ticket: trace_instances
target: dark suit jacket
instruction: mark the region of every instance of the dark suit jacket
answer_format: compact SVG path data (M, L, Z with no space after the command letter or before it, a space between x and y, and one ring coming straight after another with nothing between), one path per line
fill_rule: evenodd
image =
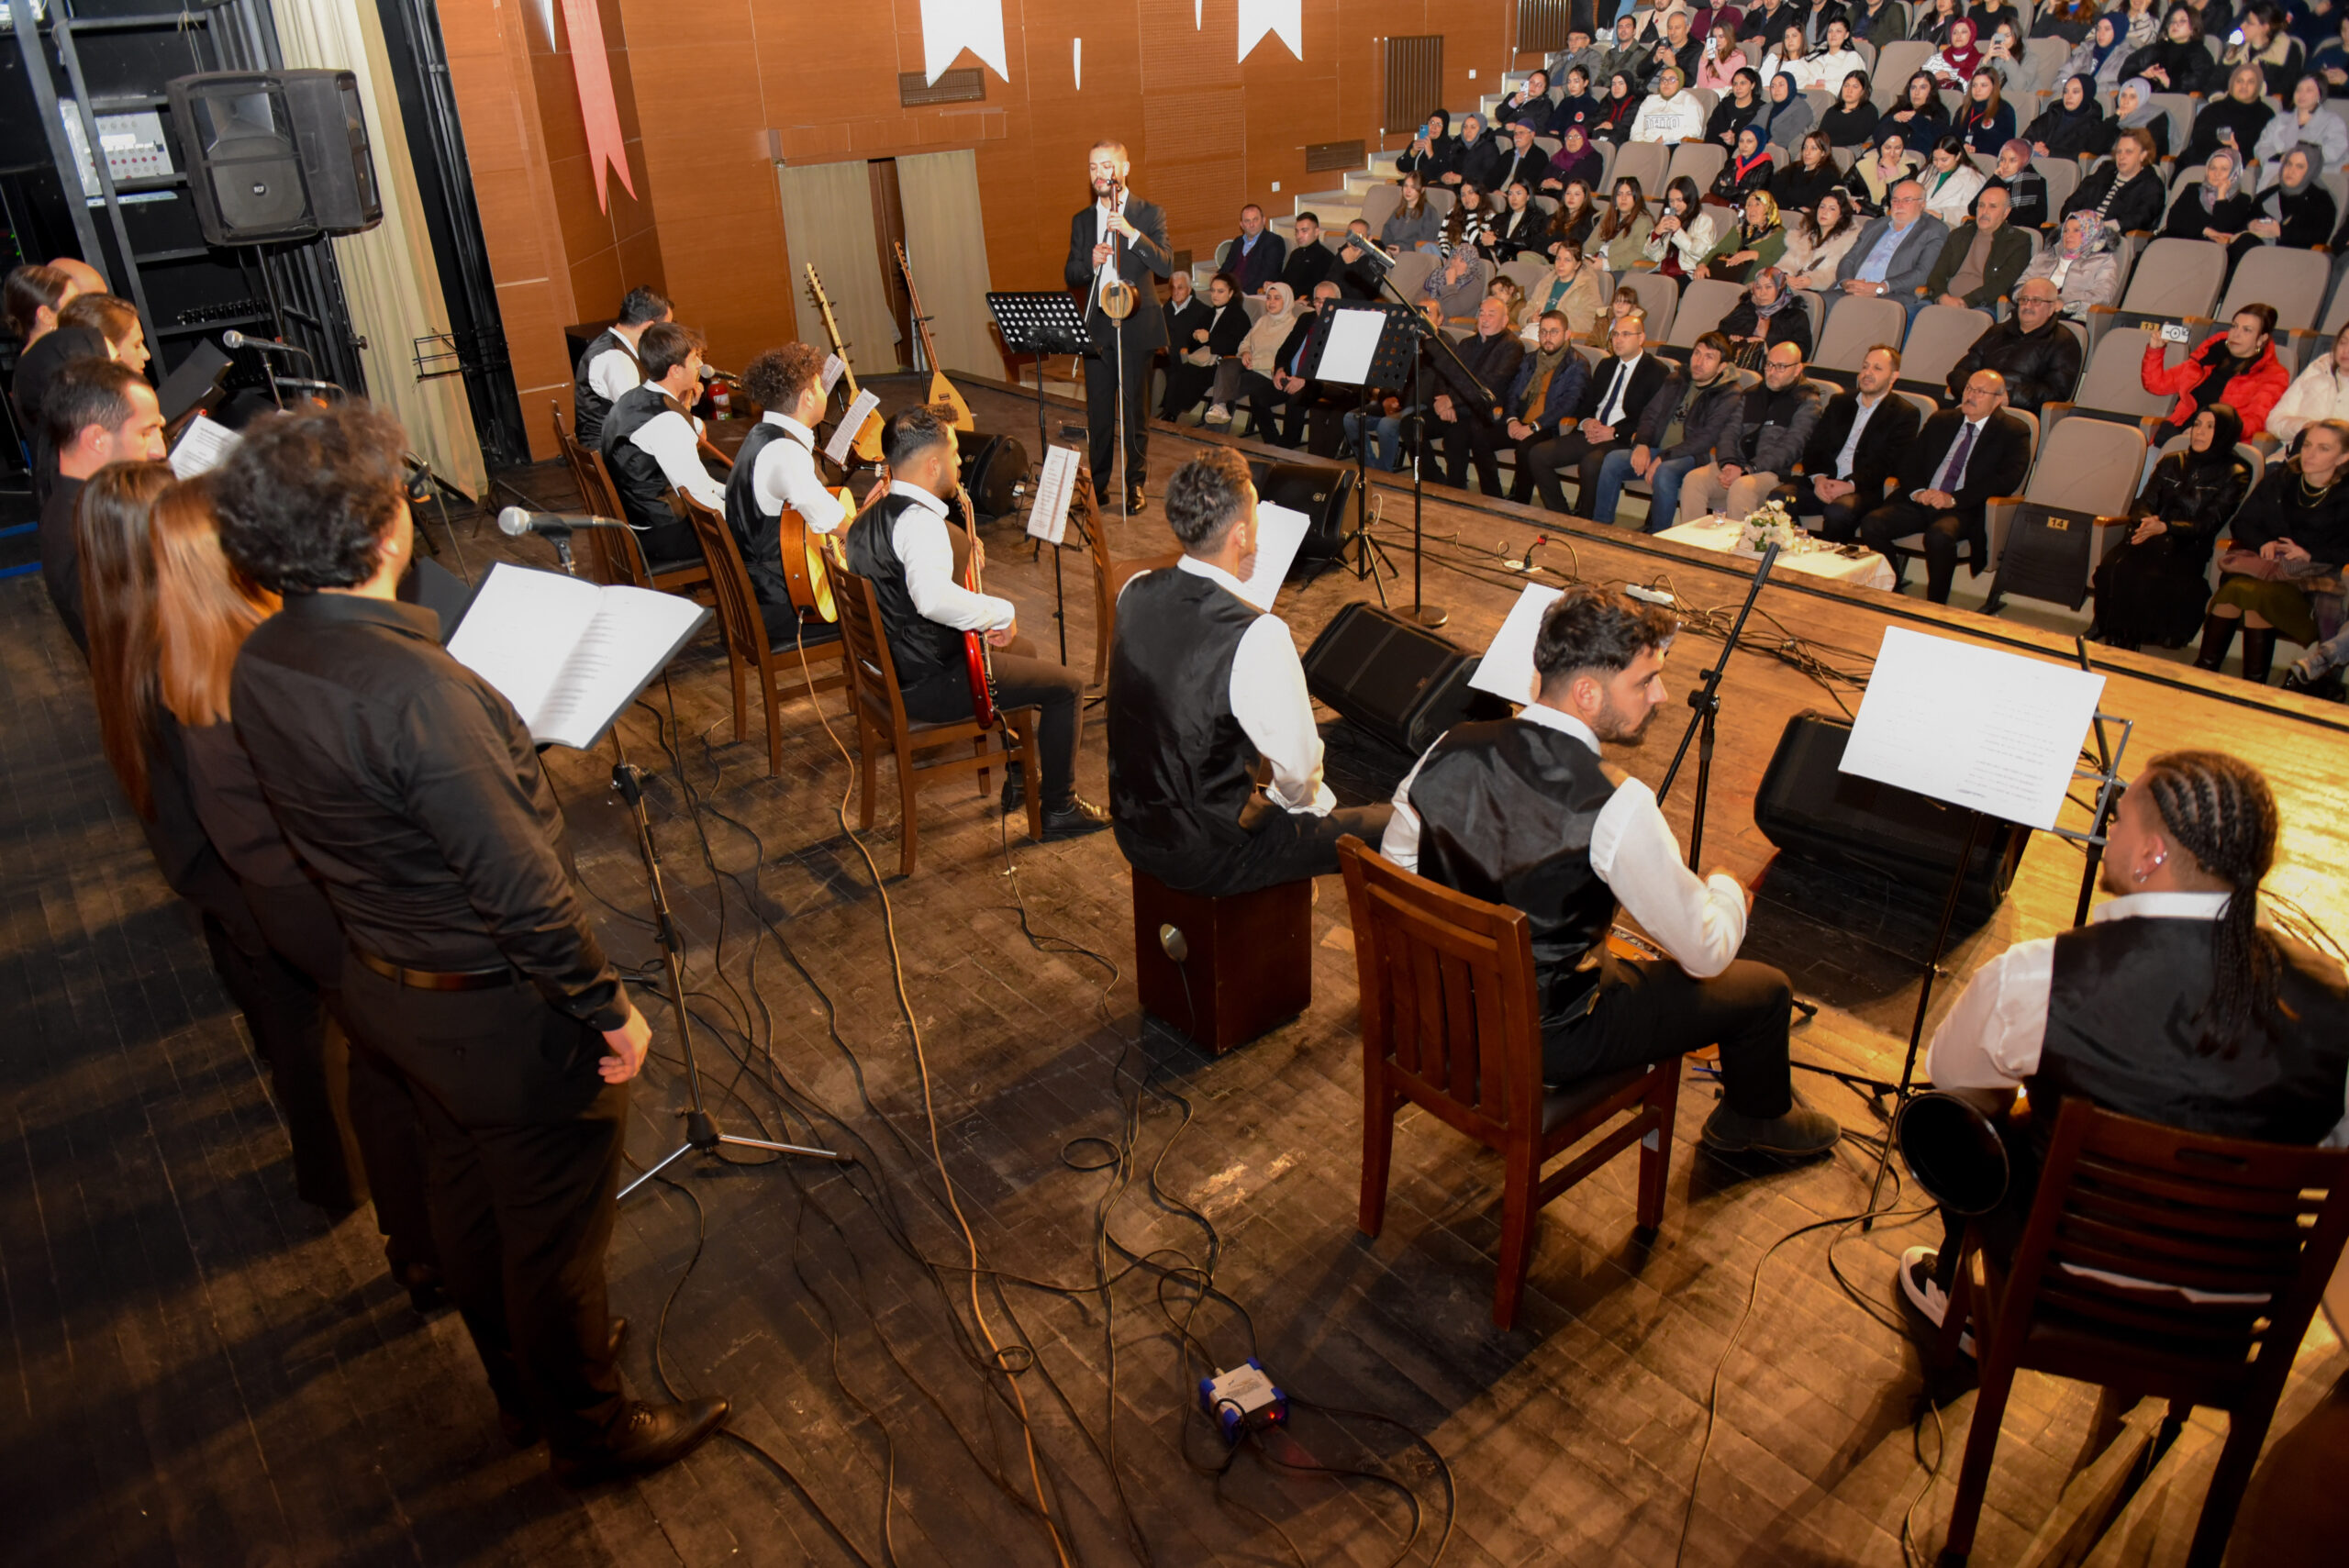
M1288 252L1287 241L1268 228L1259 235L1252 251L1242 252L1244 235L1233 236L1224 267L1241 282L1242 293L1258 294L1266 284L1282 280Z
M1652 351L1643 353L1631 373L1616 427L1619 440L1629 441L1647 406L1671 377L1673 367ZM1619 369L1616 357L1604 357L1593 369L1574 417L1576 422L1598 417L1601 403Z
M1968 306L1988 309L2002 296L2008 295L2032 256L2030 240L2011 224L2007 224L1992 236L1980 287L1964 296ZM1978 234L1976 223L1968 222L1953 231L1943 244L1925 284L1928 302L1936 302L1947 292L1951 278L1964 263Z
M1140 296L1135 310L1122 325L1126 350L1145 353L1164 347L1168 341L1164 317L1152 280L1170 276L1174 266L1163 213L1156 205L1129 196L1126 213L1128 220L1142 238L1134 243L1119 242L1118 274L1135 286ZM1111 352L1120 327L1102 312L1092 286L1095 271L1091 254L1099 231L1096 206L1089 204L1073 216L1071 243L1063 277L1068 288L1086 291L1085 318L1097 353Z
M1897 474L1902 452L1917 435L1921 416L1913 403L1889 392L1871 415L1854 452L1851 479L1855 487L1855 502L1864 509L1884 501L1886 486ZM1829 400L1804 451L1801 464L1806 474L1835 477L1838 460L1859 410L1857 393L1844 390Z
M2021 495L2029 471L2031 457L2030 429L2024 422L2003 410L1991 416L1985 423L1969 455L1963 481L1954 492L1954 512L1972 533L1983 527L1987 502L1996 496ZM1962 410L1946 409L1934 413L1915 440L1907 444L1899 466L1898 498L1906 501L1914 491L1931 486L1965 422Z
M1473 334L1452 344L1460 360L1493 396L1493 403L1484 404L1472 394L1459 378L1453 355L1436 350L1434 356L1441 382L1439 390L1451 395L1459 413L1489 424L1493 419L1492 410L1504 401L1524 357L1524 345L1515 332L1506 329L1488 339Z
M1167 326L1170 353L1178 353L1201 346L1193 341L1193 332L1208 328L1213 310L1203 295L1195 293L1181 308L1166 307L1163 312Z

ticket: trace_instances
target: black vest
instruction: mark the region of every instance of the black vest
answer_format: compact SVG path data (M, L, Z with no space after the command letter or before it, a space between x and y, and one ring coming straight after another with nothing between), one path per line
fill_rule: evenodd
M599 450L603 426L614 405L603 397L591 384L589 371L595 361L614 348L627 354L636 368L641 384L642 366L634 348L608 327L591 342L574 367L574 434L584 448Z
M1247 841L1256 821L1272 809L1252 781L1259 753L1232 713L1229 690L1237 647L1260 613L1217 582L1181 570L1163 570L1134 577L1119 600L1107 689L1109 803L1117 841L1130 862L1174 888L1208 886L1232 850Z
M2280 990L2284 1011L2232 1055L2201 1051L2199 1015L2211 988L2214 924L2192 918L2136 917L2096 923L2057 936L2044 1043L2039 1068L2028 1082L2035 1141L2043 1147L2064 1096L2079 1094L2106 1109L2164 1125L2214 1136L2297 1144L2316 1144L2343 1118L2344 1075L2349 1075L2349 987L2339 967L2287 939Z
M725 516L757 596L765 604L791 604L788 583L781 565L778 542L779 516L769 517L759 505L755 491L755 472L760 455L774 439L796 440L785 428L763 418L749 431L737 453L725 489Z
M1601 985L1605 940L1618 906L1613 891L1590 865L1589 848L1596 819L1616 790L1591 747L1574 735L1520 719L1458 725L1438 740L1408 787L1408 803L1422 821L1418 872L1431 880L1481 900L1510 906L1529 916L1542 1021L1546 1030L1576 1021L1589 1011Z
M892 494L861 513L847 529L844 548L850 570L872 582L901 688L910 688L951 672L959 678L966 673L964 635L961 630L927 618L916 606L906 580L904 565L895 550L893 535L896 523L908 508L920 505L911 498Z
M641 531L677 526L683 518L670 501L671 483L655 456L628 439L637 430L661 415L676 411L677 405L658 386L649 383L636 386L614 403L604 422L600 449L618 495L625 520Z

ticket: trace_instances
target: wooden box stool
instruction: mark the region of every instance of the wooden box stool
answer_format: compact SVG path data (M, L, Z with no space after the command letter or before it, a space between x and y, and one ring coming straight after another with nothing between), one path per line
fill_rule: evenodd
M1131 872L1138 989L1144 1010L1219 1055L1301 1014L1311 1002L1313 884L1308 878L1227 897L1208 897L1173 890L1138 869Z

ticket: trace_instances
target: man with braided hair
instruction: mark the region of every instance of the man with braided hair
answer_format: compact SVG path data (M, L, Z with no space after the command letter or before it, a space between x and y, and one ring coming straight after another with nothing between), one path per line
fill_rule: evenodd
M2349 1143L2349 984L2338 964L2258 922L2257 889L2272 865L2279 828L2276 801L2259 771L2221 752L2177 751L2156 757L2121 799L2110 827L2099 881L2111 898L2093 910L2087 927L2011 947L1976 973L1932 1039L1927 1067L1936 1088L1993 1095L2001 1108L2019 1084L2029 1089L2029 1123L2004 1127L2016 1175L2000 1207L1979 1219L1982 1244L1995 1254L2011 1252L2029 1210L2040 1160L2063 1099L2077 1095L2108 1110L2206 1135L2309 1145ZM1898 1275L1905 1296L1933 1324L1942 1321L1962 1219L1945 1211L1943 1249L1909 1248Z

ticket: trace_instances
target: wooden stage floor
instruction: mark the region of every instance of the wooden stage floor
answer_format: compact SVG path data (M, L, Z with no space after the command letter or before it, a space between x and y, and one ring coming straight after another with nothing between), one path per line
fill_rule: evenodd
M1619 1162L1546 1210L1520 1328L1489 1326L1497 1191L1492 1161L1416 1112L1403 1119L1384 1236L1355 1235L1360 1114L1354 967L1341 888L1319 888L1313 1006L1296 1023L1217 1062L1141 1018L1131 984L1128 878L1108 836L1042 847L1005 836L995 804L951 788L925 795L920 873L898 881L893 795L862 848L834 817L853 775L806 703L786 709L783 774L769 778L760 724L734 738L722 652L700 639L624 723L630 755L660 774L651 791L716 1111L731 1131L785 1134L853 1151L855 1166L685 1162L624 1208L609 1264L632 1387L728 1393L736 1432L661 1476L575 1496L545 1479L543 1452L510 1453L456 1318L417 1318L387 1281L365 1216L329 1225L294 1200L282 1133L250 1049L104 768L80 664L29 577L0 584L6 990L15 1004L0 1131L0 1292L9 1417L0 1441L0 1504L14 1561L304 1563L1052 1563L1019 1408L1071 1563L1675 1563L1895 1564L1940 1540L1972 1394L1930 1410L1890 1270L1900 1249L1935 1235L1911 1195L1873 1232L1820 1223L1863 1208L1873 1162L1856 1143L1806 1169L1722 1162L1692 1141L1714 1090L1687 1079L1664 1227L1651 1247L1631 1239L1631 1165ZM1799 638L1836 670L1862 675L1887 624L1920 626L2064 658L2067 641L2009 623L1781 578L1727 678L1707 854L1760 885L1750 954L1785 966L1822 1010L1795 1036L1801 1061L1897 1075L1931 914L1922 900L1774 862L1751 802L1785 720L1835 698L1768 648ZM2343 933L2343 709L2194 679L2173 662L2099 651L2110 710L2136 719L2135 759L2187 743L2234 750L2268 770L2288 819L2276 887ZM1427 595L1453 610L1448 636L1481 648L1522 581L1495 567L1547 531L1539 562L1601 580L1667 583L1689 606L1733 606L1743 571L1641 539L1435 490L1427 504ZM2026 1374L2008 1417L1976 1562L2040 1562L2035 1541L2085 1505L2065 1485L2094 1398L2085 1387ZM633 839L609 789L607 754L549 753L607 943L624 964L653 961ZM2221 1422L2194 1424L2091 1562L2179 1562ZM1253 1352L1300 1406L1289 1436L1229 1463L1197 1417L1190 1379ZM2080 853L2042 835L2006 905L1955 945L1950 973L2069 922ZM684 1094L673 1018L642 990L661 1054L638 1085L629 1148L644 1163L674 1147ZM990 586L1019 602L1030 638L1051 646L1053 581L1008 520L990 528ZM1338 728L1330 776L1349 801L1383 795L1408 761ZM1345 573L1283 596L1299 646L1368 584ZM2305 1347L2279 1428L2349 1369L2321 1323ZM981 427L1035 440L1033 402L971 383ZM1093 660L1089 564L1066 559L1071 662ZM1408 573L1409 493L1379 486L1377 535ZM460 517L464 555L540 562L537 546ZM1804 1073L1805 1092L1858 1132L1878 1125L1855 1094ZM1654 781L1680 736L1676 707L1622 763ZM1156 506L1114 528L1119 556L1168 548ZM568 506L568 480L550 465L507 476L529 495ZM1161 484L1197 438L1159 428L1150 467ZM1719 645L1687 637L1667 674L1683 690ZM1103 792L1098 713L1086 729L1080 784ZM976 1276L939 1165L976 1240ZM1686 784L1667 812L1687 832Z

